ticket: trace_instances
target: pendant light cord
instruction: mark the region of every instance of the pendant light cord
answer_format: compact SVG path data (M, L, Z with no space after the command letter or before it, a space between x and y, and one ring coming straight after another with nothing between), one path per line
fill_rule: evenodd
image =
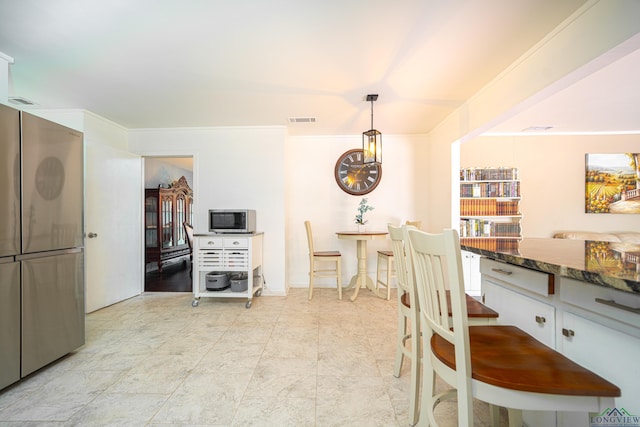
M371 100L371 129L374 129L373 124L373 102L375 101Z

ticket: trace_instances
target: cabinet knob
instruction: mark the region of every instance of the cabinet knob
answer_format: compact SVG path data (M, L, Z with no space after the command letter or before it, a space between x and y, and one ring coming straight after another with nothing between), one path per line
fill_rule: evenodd
M535 316L535 319L536 323L541 324L541 325L545 323L546 323L546 318L542 316Z
M93 232L89 232L87 235L88 238L94 238L98 237L98 234Z
M510 271L497 268L492 268L491 270L494 272L505 275L511 275L514 274Z
M562 335L569 338L569 337L573 337L575 335L574 331L570 329L562 328Z

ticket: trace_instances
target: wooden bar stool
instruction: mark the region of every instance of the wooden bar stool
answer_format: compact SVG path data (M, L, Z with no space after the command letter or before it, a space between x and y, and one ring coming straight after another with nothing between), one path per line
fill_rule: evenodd
M338 296L341 301L342 297L341 261L341 253L335 250L329 251L315 251L313 237L310 221L304 221L308 244L310 266L309 275L309 292L308 299L311 300L313 295L314 281L315 277L323 278L327 277L336 279L336 283L338 292Z
M391 281L394 276L395 278L395 268L394 255L393 251L385 250L378 250L376 281L376 290L379 290L380 286L385 286L387 293L386 300L390 300Z
M391 279L395 277L395 269L394 254L392 250L379 250L378 252L376 278L376 290L379 290L380 285L385 286L387 291L387 295L386 299L390 300ZM421 221L413 221L407 220L405 224L419 229L421 226ZM385 275L381 277L381 273L385 273ZM383 282L383 277L385 278Z
M399 378L405 357L409 358L411 362L411 378L409 412L409 424L414 425L418 422L419 414L420 373L422 364L419 353L421 337L420 316L420 307L416 291L413 268L408 253L408 230L416 230L415 226L408 226L396 227L389 224L388 229L396 262L396 268L398 291L398 322L396 352L394 368L394 376ZM480 324L494 323L498 317L498 313L471 297L467 295L468 314L470 322ZM492 418L496 413L492 411Z
M473 426L473 398L508 409L510 426L522 426L522 410L598 412L615 406L615 397L619 397L621 392L618 387L583 367L514 326L502 325L468 325L459 237L455 230L445 230L440 234L430 234L415 230L408 230L409 248L415 275L423 337L423 384L433 384L436 374L453 388L439 393L423 388L420 411L420 425L437 426L433 411L441 400L457 398L458 426ZM453 316L443 316L444 309L450 310ZM585 413L585 426L589 422ZM447 299L447 288L451 292Z

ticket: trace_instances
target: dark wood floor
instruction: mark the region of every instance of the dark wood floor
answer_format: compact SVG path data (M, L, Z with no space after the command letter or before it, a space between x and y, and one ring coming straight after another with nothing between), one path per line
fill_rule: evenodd
M150 292L192 292L192 283L190 275L190 265L188 261L187 262L170 265L164 267L161 273L157 272L157 271L146 273L145 278L145 291Z

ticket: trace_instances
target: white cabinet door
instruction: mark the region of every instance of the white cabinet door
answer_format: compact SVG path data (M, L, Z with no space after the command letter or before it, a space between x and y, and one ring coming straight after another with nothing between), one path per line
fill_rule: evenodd
M544 344L555 349L555 308L551 305L537 300L506 288L486 277L482 277L482 282L483 302L488 306L499 313L498 323L503 324L515 325L525 331Z
M640 339L608 327L570 312L565 312L562 325L563 332L562 341L563 354L618 386L622 391L622 396L616 399L616 408L623 408L631 414L640 416L640 362ZM574 419L574 414L562 414L566 425L573 425L582 420L584 425L589 425L583 414Z
M463 274L466 294L476 297L481 295L481 285L480 262L481 256L464 250L462 252Z

